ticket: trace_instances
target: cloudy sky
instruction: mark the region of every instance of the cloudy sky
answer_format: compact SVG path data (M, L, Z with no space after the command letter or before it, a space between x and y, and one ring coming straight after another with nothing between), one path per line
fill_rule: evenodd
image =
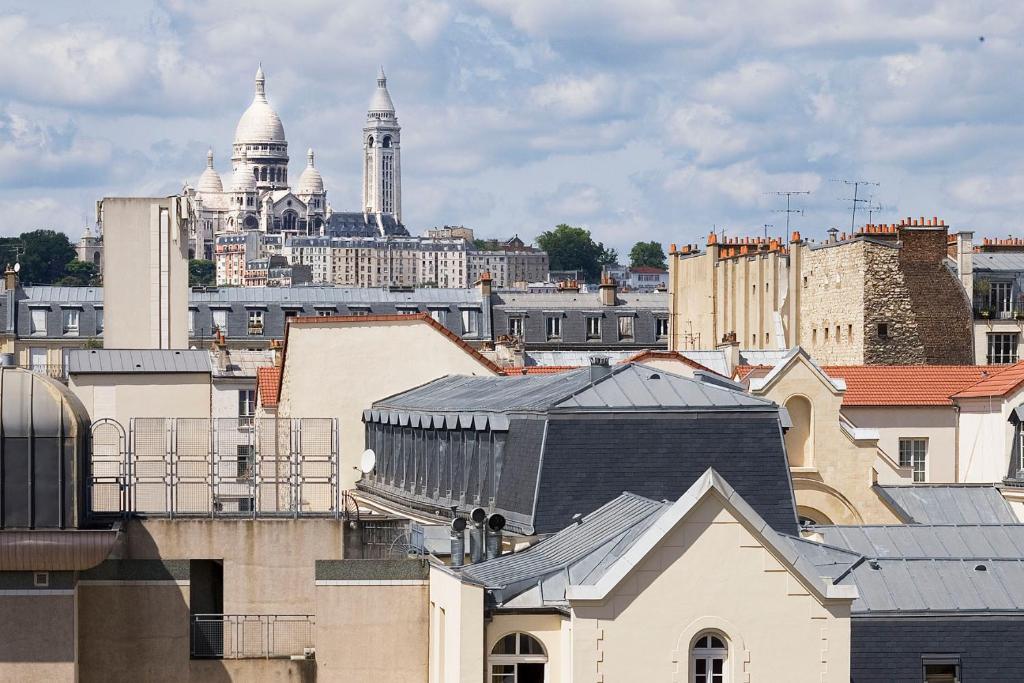
M911 215L939 216L984 235L1019 234L1024 203L1024 5L1018 2L900 2L785 0L764 3L685 0L414 0L407 2L348 0L184 0L103 2L6 0L0 14L0 211L3 235L48 226L78 237L102 195L171 194L202 171L207 147L213 147L221 174L227 174L234 124L252 99L252 77L262 59L270 101L284 121L296 178L312 145L335 210L359 208L360 135L378 64L384 64L402 128L404 220L414 233L439 224L466 224L484 235L532 237L560 221L583 225L621 252L639 238L681 243L700 240L712 227L733 234L783 233L785 222L778 191L808 190L792 228L820 237L829 226L849 227L849 188L838 180L868 180L876 222Z

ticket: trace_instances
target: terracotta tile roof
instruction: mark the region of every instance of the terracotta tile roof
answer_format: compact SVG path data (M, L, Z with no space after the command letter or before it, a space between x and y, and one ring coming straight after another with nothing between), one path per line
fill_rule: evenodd
M988 366L982 369L989 371L987 376L972 384L961 389L958 393L954 394L954 398L962 398L1000 396L1004 396L1018 388L1024 381L1024 360L1010 366L996 367Z
M278 392L281 372L281 368L276 366L257 367L257 396L262 398L262 403L265 407L272 408L276 407L278 402Z
M651 360L669 360L681 362L686 365L696 370L708 372L718 375L719 373L691 359L676 351L660 350L652 350L648 349L640 352L620 362L622 364L635 362L640 363Z
M741 382L749 379L762 378L768 375L775 366L770 365L738 365L734 371L735 379Z
M514 367L505 369L503 374L511 376L516 375L535 375L554 374L579 369L577 366L530 366L526 367Z
M952 405L951 396L984 378L986 372L991 373L991 368L983 366L941 366L935 365L905 366L826 366L821 369L831 377L845 380L847 386L843 399L843 406L937 406Z
M456 334L436 321L427 313L409 314L342 315L328 316L299 316L289 319L289 325L314 325L326 323L339 323L362 324L377 322L408 322L417 321L424 322L449 339L473 357L490 370L498 374L503 372L502 368L486 357ZM286 327L285 340L286 348L288 331Z

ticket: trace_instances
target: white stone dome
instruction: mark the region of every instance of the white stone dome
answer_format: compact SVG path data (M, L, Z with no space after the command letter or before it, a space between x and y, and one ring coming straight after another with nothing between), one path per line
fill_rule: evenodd
M256 180L251 165L249 164L246 152L243 150L240 161L233 174L231 192L256 192Z
M386 74L381 66L377 80L377 88L372 97L369 107L369 113L395 113L395 108L387 88Z
M265 94L265 78L261 67L258 68L255 81L255 93L253 101L238 122L235 133L235 144L246 143L265 143L269 142L282 143L286 142L283 125L279 117L269 104Z
M298 182L297 195L303 195L322 194L324 191L324 186L323 179L319 171L315 168L314 161L314 153L311 147L307 153L307 166L301 175Z
M207 166L199 178L196 189L199 194L207 193L219 193L223 191L223 186L221 178L213 166L213 154L212 150L208 150L207 159Z

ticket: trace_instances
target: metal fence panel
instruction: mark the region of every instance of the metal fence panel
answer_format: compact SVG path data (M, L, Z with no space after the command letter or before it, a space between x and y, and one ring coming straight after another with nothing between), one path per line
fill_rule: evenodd
M257 441L259 453L258 470L258 512L266 514L292 514L295 510L295 482L293 473L292 430L292 421L288 419L261 419L256 422Z
M170 489L171 485L169 430L168 420L164 418L133 418L131 422L130 459L130 482L132 494L131 511L152 514L169 514Z
M92 448L89 477L89 503L92 511L99 513L123 513L127 508L126 493L128 489L127 474L127 451L126 434L118 422L107 418L93 423L91 431L91 440Z
M256 456L254 429L252 420L233 418L220 418L215 420L215 442L213 460L214 511L219 514L244 516L253 514L255 507L255 478Z
M212 481L210 420L205 418L180 418L175 421L174 432L172 498L174 514L210 514L212 506L211 485Z
M304 512L326 513L336 510L337 473L336 469L334 421L328 418L307 418L299 420L296 437L297 469L300 509Z
M251 615L200 614L192 616L191 644L191 657L196 658L230 659L251 658L290 658L294 656L304 656L315 647L314 637L315 623L313 615Z

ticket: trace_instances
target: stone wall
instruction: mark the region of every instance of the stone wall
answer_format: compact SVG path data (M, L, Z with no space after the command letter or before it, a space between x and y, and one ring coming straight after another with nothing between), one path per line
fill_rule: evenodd
M972 349L972 318L971 303L957 275L946 265L947 233L945 228L901 228L899 233L902 246L899 253L899 265L904 277L918 334L923 346L924 362L928 364L970 364L974 361Z
M820 364L864 364L865 322L864 291L869 268L867 259L868 245L861 240L814 247L802 246L801 272L796 282L797 292L791 295L800 296L800 343Z
M865 241L866 269L864 288L864 317L863 332L865 341L863 363L868 365L903 364L923 364L927 360L914 313L914 303L909 294L905 273L901 267L900 249L888 243Z

